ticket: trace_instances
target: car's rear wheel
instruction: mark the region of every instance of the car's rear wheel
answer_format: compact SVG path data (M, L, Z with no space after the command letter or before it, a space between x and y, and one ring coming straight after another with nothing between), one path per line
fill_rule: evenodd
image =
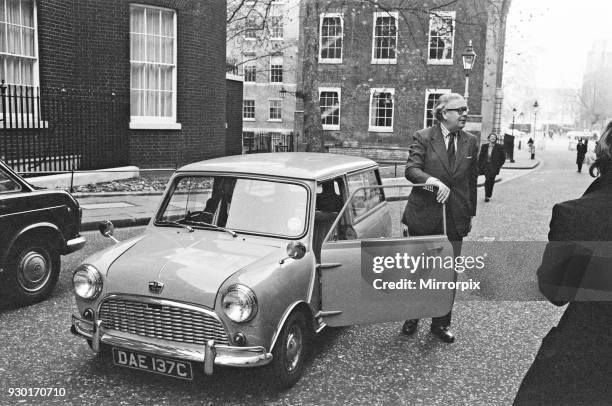
M302 312L298 311L291 314L287 320L283 328L276 344L272 352L273 356L273 360L271 364L271 369L278 387L284 389L292 387L299 380L303 373L305 360L310 352L310 348L312 340L312 330L306 320L306 315Z
M42 239L25 239L16 243L12 248L8 258L7 275L3 297L3 301L18 304L32 304L44 299L51 293L57 282L60 270L60 256L56 247Z

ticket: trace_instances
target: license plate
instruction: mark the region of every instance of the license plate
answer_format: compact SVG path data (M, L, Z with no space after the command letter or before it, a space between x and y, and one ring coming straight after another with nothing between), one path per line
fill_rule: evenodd
M117 365L130 368L142 370L183 379L193 380L191 362L180 361L172 359L134 352L116 348L112 348L114 363Z

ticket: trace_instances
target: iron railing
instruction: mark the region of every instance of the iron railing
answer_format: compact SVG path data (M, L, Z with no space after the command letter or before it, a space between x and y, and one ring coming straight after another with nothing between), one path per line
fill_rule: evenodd
M46 88L42 91L37 87L5 84L3 79L0 85L0 157L19 172L39 172L100 169L128 165L128 145L129 101L127 95L121 95L108 91L102 91Z
M292 132L287 133L273 132L265 132L243 131L243 152L247 154L251 153L272 152L291 152L295 151L297 136Z

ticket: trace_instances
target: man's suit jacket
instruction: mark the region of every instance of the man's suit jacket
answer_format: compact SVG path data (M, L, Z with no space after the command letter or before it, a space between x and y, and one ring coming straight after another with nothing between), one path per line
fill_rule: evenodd
M498 175L500 169L505 162L505 153L503 148L500 144L495 144L492 150L491 155L491 167L493 175ZM487 154L488 156L489 142L481 146L480 152L478 160L479 164L479 173L484 174L488 159Z
M450 194L447 204L447 213L452 214L456 228L447 233L451 234L453 230L456 235L463 236L468 235L471 217L476 214L476 207L478 167L478 148L479 142L476 136L464 131L460 131L457 142L454 165L451 167L448 161L447 151L441 129L439 124L432 127L418 131L413 135L406 166L405 177L413 183L425 183L430 176L438 179L450 188ZM437 190L431 192L421 188L413 188L406 205L402 220L411 235L422 235L441 234L443 230L442 223L442 207L436 200Z

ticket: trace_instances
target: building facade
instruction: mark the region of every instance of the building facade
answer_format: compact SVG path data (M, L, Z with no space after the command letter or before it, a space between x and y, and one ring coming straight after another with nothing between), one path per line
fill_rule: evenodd
M289 144L293 145L294 140L289 136L294 133L296 106L296 74L298 69L299 21L299 0L286 0L278 1L266 0L253 3L238 10L239 18L228 29L228 59L237 63L244 80L243 105L243 131L245 151L267 150L270 146L257 145L255 138L271 143L271 150L286 150ZM231 14L233 5L243 3L229 1L228 6Z
M224 155L233 148L226 141L226 105L228 101L225 56L226 0L145 0L134 2L118 0L15 0L1 2L0 25L0 76L9 86L7 94L20 91L21 86L35 89L40 107L28 113L35 118L36 131L52 142L49 147L57 157L78 155L79 166L83 168L107 166L101 156L121 156L121 163L149 167L166 167ZM21 122L1 129L7 138L29 137L34 130ZM12 146L0 143L4 156L11 153ZM75 150L76 144L91 145L87 150ZM3 106L9 106L9 100L4 100ZM56 146L61 142L68 145Z
M612 39L596 40L592 45L590 52L588 53L586 66L583 77L580 101L581 109L581 123L584 128L600 130L612 117Z

